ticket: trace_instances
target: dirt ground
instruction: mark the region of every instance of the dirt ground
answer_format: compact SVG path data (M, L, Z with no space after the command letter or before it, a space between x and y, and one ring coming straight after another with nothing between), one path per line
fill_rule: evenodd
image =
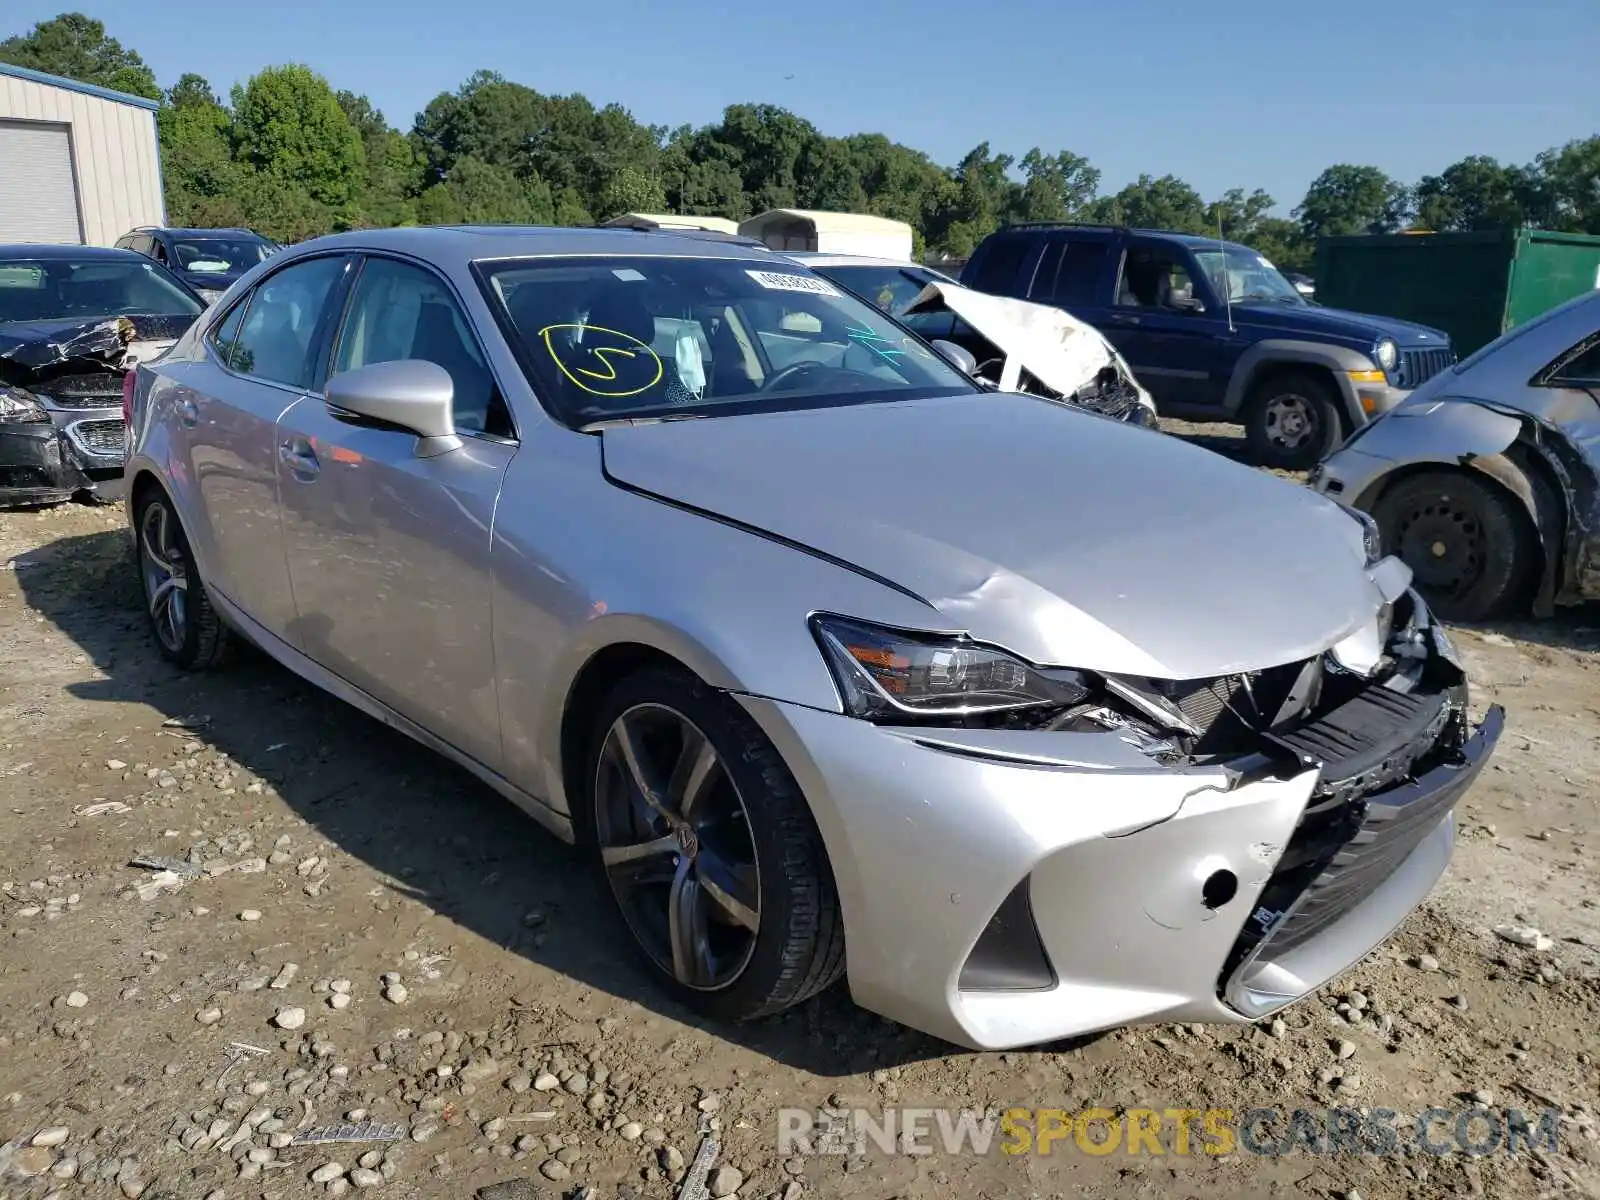
M121 510L69 506L0 517L0 1197L311 1197L370 1187L407 1197L491 1196L671 1197L707 1123L722 1143L712 1193L745 1197L1518 1197L1600 1195L1595 1103L1600 1095L1600 931L1593 813L1600 782L1600 611L1458 631L1478 707L1499 701L1510 717L1497 759L1458 812L1463 834L1446 880L1394 938L1332 987L1257 1028L1148 1027L1022 1053L968 1054L853 1009L843 988L783 1018L735 1029L704 1026L649 985L606 917L597 883L577 857L462 772L256 656L216 676L185 676L160 661L145 630ZM971 1108L1222 1109L1395 1109L1403 1126L1428 1107L1561 1112L1557 1146L1512 1153L1263 1154L1087 1153L1067 1138L1051 1155L932 1153L779 1154L779 1108ZM289 1146L295 1133L341 1121L395 1123L393 1141ZM139 854L181 859L175 878L129 864ZM1493 930L1531 925L1550 939L1522 947ZM1200 440L1231 453L1238 432L1211 427Z

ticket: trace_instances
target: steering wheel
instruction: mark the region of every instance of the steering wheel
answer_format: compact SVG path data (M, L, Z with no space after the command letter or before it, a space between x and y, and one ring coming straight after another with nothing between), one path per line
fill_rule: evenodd
M834 367L812 359L792 363L780 369L764 382L759 391L766 392L783 390L783 385L811 373L826 372L838 376L852 376L870 381L874 378L865 372L843 367Z

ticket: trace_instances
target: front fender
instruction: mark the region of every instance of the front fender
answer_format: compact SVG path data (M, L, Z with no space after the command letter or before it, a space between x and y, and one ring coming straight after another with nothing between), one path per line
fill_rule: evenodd
M1523 428L1522 418L1467 400L1440 400L1402 407L1357 432L1317 468L1311 481L1317 491L1339 501L1368 511L1390 478L1399 470L1424 465L1469 466L1482 457L1503 455L1517 439Z
M1250 385L1263 367L1280 364L1300 365L1327 370L1333 378L1352 428L1360 427L1367 419L1355 388L1347 372L1375 369L1375 365L1364 353L1336 344L1295 339L1274 338L1259 341L1243 354L1234 367L1224 399L1224 412L1231 417L1241 410L1249 393Z

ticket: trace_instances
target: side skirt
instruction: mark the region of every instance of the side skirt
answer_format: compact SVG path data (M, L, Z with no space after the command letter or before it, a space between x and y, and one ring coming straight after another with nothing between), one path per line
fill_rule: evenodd
M561 840L572 844L576 839L570 818L513 784L493 770L308 658L244 614L233 602L210 587L207 594L233 630L293 673L373 718L397 730L463 768L516 805Z

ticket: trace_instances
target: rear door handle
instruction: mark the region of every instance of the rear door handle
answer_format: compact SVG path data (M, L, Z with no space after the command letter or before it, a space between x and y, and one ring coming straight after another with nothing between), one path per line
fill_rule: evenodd
M281 441L278 451L279 461L295 476L303 480L310 480L320 472L320 462L310 442L303 437L293 436Z

